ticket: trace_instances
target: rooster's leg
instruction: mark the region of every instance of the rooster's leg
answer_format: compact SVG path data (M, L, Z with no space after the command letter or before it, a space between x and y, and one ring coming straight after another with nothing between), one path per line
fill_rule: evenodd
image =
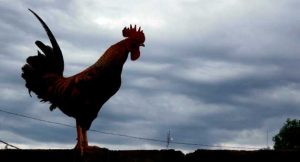
M83 151L83 140L82 129L80 125L79 125L77 121L76 120L77 135L77 142L76 149L80 149L79 150L82 155Z
M82 128L83 142L83 146L84 148L88 148L88 143L87 130L84 128Z

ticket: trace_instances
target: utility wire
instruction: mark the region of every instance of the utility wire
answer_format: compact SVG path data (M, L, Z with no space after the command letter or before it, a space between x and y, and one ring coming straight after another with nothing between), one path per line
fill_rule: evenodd
M15 113L1 109L0 108L0 112L1 112L12 115L21 117L34 120L42 122L47 123L58 125L66 126L67 127L76 128L75 126L67 124L56 122L46 120L38 118L32 117L30 116L17 113ZM108 132L100 131L94 129L90 129L90 131L104 134L118 136L130 138L144 140L160 142L164 142L165 143L166 141L158 139L154 139L141 137L134 136L122 134Z
M34 120L38 121L52 124L61 125L63 126L75 128L75 126L70 125L62 123L50 121L42 119L29 116L21 114L8 111L0 109L0 112L4 112L4 113L12 115L21 117Z
M223 148L240 149L244 149L255 150L260 149L262 148L254 147L247 147L229 146L210 145L209 145L197 143L191 143L175 141L170 142L170 144L184 145L191 146L196 146L212 148ZM141 137L123 134L109 132L101 131L94 129L90 129L90 131L103 134L116 136L134 139L140 140L157 142L162 143L166 143L169 141L165 140L151 138ZM54 124L72 128L76 128L75 126L63 123L55 122L38 118L30 116L12 112L6 110L0 109L0 112L5 113L11 115L20 117L34 120L46 123ZM4 143L5 142L0 140L0 142ZM17 148L11 145L9 145L9 146L10 146Z
M5 144L5 148L9 147L7 146L17 149L21 149L17 147L6 142L2 140L0 140L0 144L1 143Z

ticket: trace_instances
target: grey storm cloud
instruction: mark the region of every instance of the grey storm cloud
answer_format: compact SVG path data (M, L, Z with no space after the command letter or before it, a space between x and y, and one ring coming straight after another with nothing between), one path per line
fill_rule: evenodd
M141 58L135 62L127 61L122 75L123 83L119 92L102 107L98 118L93 122L92 129L102 131L164 140L169 129L175 141L220 146L266 147L266 130L270 132L269 143L287 118L300 118L300 76L298 71L300 58L299 37L299 2L295 0L265 0L243 1L230 0L226 1L189 0L171 1L153 1L149 2L133 1L101 2L93 0L83 1L11 1L0 1L0 77L0 105L1 109L45 119L46 120L74 125L74 120L65 116L59 111L50 112L48 103L40 103L34 94L30 99L21 76L21 68L28 56L36 54L35 40L49 42L39 22L28 12L27 8L33 9L45 20L55 35L62 49L66 65L65 74L67 76L75 74L94 63L109 46L122 39L121 32L122 28L131 24L141 25L146 35L146 47L141 50ZM56 125L46 124L5 114L0 112L0 139L26 148L43 147L72 147L76 139L74 129ZM130 139L123 137L91 132L90 136L91 142L101 146L116 149L144 149L163 148L166 144ZM173 144L172 148L190 151L200 147L177 145Z

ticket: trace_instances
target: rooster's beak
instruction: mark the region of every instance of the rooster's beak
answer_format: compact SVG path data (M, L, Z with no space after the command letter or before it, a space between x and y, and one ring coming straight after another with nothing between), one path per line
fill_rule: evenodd
M145 44L141 44L140 46L145 47Z

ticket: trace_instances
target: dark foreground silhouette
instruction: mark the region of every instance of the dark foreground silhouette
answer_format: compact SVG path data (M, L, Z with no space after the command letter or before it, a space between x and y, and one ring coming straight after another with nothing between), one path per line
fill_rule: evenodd
M136 26L122 29L122 33L125 38L107 49L101 57L92 65L78 74L68 77L63 77L64 65L64 61L62 52L54 36L46 24L34 11L30 10L41 23L47 34L51 43L52 47L46 45L40 41L36 41L36 44L39 48L38 54L27 58L26 63L22 68L22 77L26 82L26 86L30 92L34 92L41 101L51 103L50 110L53 110L58 107L62 112L68 116L75 118L77 130L77 143L76 148L80 150L82 153L89 148L88 143L87 133L93 121L97 116L103 104L118 91L121 85L121 75L124 63L125 63L130 52L132 61L137 60L140 56L140 46L144 46L145 36L141 28L137 29ZM76 57L76 52L73 56Z
M295 161L299 160L300 151L278 151L270 150L248 151L217 150L198 150L192 153L184 155L181 151L169 150L141 150L119 151L114 151L106 149L100 148L91 149L82 156L80 154L78 151L70 150L0 150L0 161L3 162L7 161L32 162L56 162L60 161L69 162L83 161L88 162L152 162L216 162L220 161L225 162L251 162L264 160L265 161Z

